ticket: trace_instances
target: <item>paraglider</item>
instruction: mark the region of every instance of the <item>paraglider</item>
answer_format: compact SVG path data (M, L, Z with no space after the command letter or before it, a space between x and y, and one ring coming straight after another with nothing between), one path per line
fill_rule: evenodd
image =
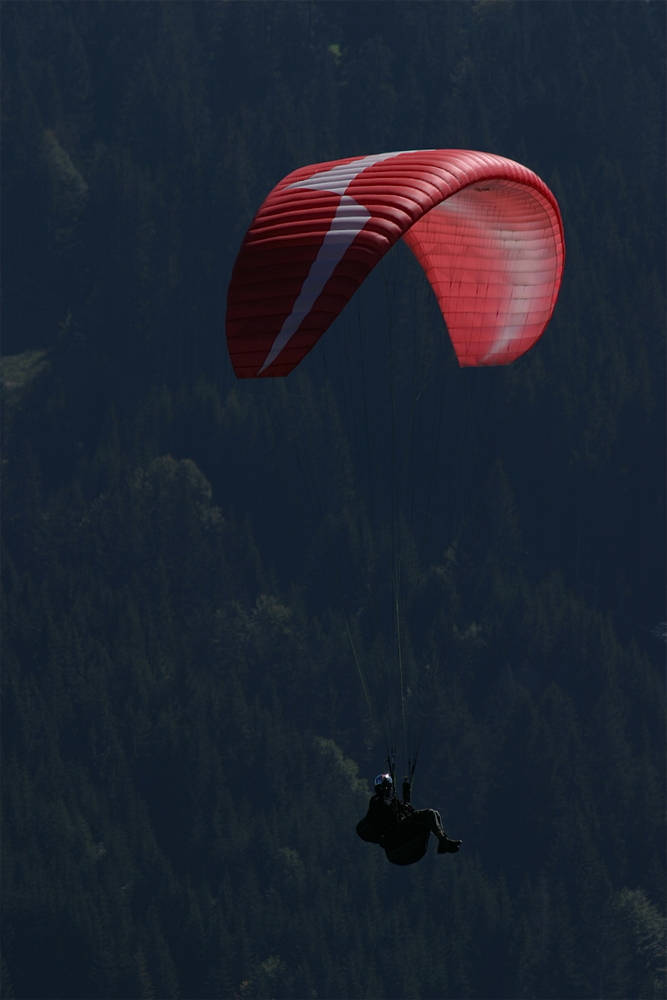
M386 857L391 863L401 866L416 863L425 855L431 832L438 841L437 854L457 853L463 841L450 839L444 830L439 812L433 809L415 810L411 804L411 787L406 778L402 784L402 801L395 796L392 776L387 772L376 777L374 794L370 801L366 816L357 824L356 831L359 837L366 842L379 844L385 851Z
M506 366L525 354L542 335L552 315L561 284L565 253L562 220L556 199L544 182L528 168L499 155L466 150L430 149L359 156L301 167L283 178L266 197L248 229L235 262L227 296L226 334L230 358L238 379L283 378L295 369L331 326L378 263L401 238L414 254L437 300L459 369ZM437 396L436 373L427 369L437 355L430 347L419 354L427 368L400 385L412 384L412 400L397 420L397 380L390 387L389 419L376 425L389 429L374 451L370 445L370 421L376 421L378 406L362 406L366 429L358 436L365 450L358 460L359 478L346 494L359 513L349 546L353 576L376 577L367 589L373 600L375 633L367 641L367 654L360 650L364 602L357 600L353 616L343 608L347 632L373 722L373 697L393 700L380 719L389 762L393 762L399 729L403 731L409 775L402 802L393 793L393 763L389 782L379 782L367 815L356 828L360 838L383 846L390 862L409 865L423 857L431 832L439 841L439 853L456 852L461 841L449 841L436 810L413 810L409 790L436 681L424 651L419 668L424 693L417 699L406 680L407 660L416 663L415 645L408 634L419 572L411 570L418 460L424 465L426 489L434 489L441 443L437 433L443 416L416 419L416 402ZM451 467L458 472L439 479L453 495L463 474L476 475L480 446L462 451ZM347 401L372 367L381 382L380 346L355 376L349 354L344 366L352 372ZM416 742L409 746L407 698L421 702L421 726ZM447 584L447 570L430 565L438 596ZM415 429L430 425L435 428L432 445L425 449ZM414 495L403 511L398 500L406 483ZM386 490L376 485L381 467L391 470ZM470 394L464 408L466 428L474 423ZM393 640L377 639L392 618ZM328 539L332 562L340 558L340 546ZM365 670L376 671L375 693L365 679ZM392 449L392 459L381 464L387 437ZM471 489L461 490L467 520ZM400 380L401 365L392 362L386 368ZM378 609L383 600L387 609L385 620ZM368 512L379 497L376 516ZM449 440L457 439L450 420ZM367 496L363 497L364 476L369 484ZM375 541L363 541L375 529Z
M554 195L532 171L502 156L463 150L425 150L379 154L305 166L288 175L270 192L251 223L236 260L227 296L227 341L234 370L239 378L284 377L302 360L334 320L378 261L402 237L420 262L438 300L460 366L508 364L530 349L542 334L554 309L564 265L564 243L561 217Z

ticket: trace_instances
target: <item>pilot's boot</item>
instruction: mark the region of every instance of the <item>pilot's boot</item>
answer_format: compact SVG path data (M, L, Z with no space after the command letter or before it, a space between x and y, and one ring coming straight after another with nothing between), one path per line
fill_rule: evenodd
M454 853L458 852L462 841L460 840L452 840L448 838L446 834L443 834L439 841L437 853L441 854L448 853Z

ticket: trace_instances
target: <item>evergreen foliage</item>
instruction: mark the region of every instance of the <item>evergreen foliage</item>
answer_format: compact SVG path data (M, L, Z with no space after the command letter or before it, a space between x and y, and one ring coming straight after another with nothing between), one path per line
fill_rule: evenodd
M661 997L665 991L664 690L660 641L651 631L664 614L664 6L654 3L238 3L8 3L2 5L3 362L2 995L8 998ZM480 148L511 156L536 170L554 190L563 211L568 255L562 295L545 338L510 374L514 416L481 503L464 579L451 551L412 557L411 578L425 610L413 652L437 666L428 737L417 774L415 804L440 807L447 830L465 841L461 853L397 870L353 833L368 801L367 779L382 765L326 556L321 522L360 564L365 556L350 513L359 501L348 473L340 396L304 372L290 383L292 423L281 384L235 384L224 348L224 291L242 234L265 194L285 173L305 163L370 152L431 146ZM318 478L332 473L323 442L336 442L337 468L315 512L305 503L295 429L302 422ZM447 592L447 609L432 610L429 595ZM411 306L402 300L395 315L399 331Z

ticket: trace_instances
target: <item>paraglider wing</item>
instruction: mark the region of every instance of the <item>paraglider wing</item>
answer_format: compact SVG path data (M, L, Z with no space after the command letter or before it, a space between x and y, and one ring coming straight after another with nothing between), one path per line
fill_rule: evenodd
M238 378L285 376L303 359L344 307L366 276L400 237L404 238L422 265L440 305L460 366L508 364L527 351L541 335L551 316L560 286L564 261L562 221L554 195L532 171L501 156L462 150L426 150L380 154L306 166L285 177L269 194L250 225L235 263L227 297L227 343Z

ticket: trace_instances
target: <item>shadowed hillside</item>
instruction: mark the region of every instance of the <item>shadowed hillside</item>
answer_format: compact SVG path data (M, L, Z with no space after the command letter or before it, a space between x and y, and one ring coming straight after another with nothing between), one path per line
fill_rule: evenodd
M3 862L2 871L2 996L9 998L549 998L664 996L664 538L665 10L658 3L226 3L8 3L2 5ZM350 368L391 334L400 371L408 371L414 343L427 359L442 325L407 250L393 250L309 358L287 381L236 382L224 340L225 293L240 240L264 196L286 173L306 163L388 150L438 147L488 150L517 160L539 173L560 201L567 246L565 278L552 323L533 351L457 406L464 374L453 373L439 424L424 392L423 434L434 433L428 475L412 474L411 524L389 520L389 501L359 476L371 424L374 461L387 464L380 403L387 384L382 363L364 373L366 416ZM386 586L386 554L401 547L412 613L406 643L413 675L429 696L413 802L437 808L462 851L398 870L354 834L384 754L348 636L358 637L375 698L392 626L369 609ZM452 468L472 497L463 518L448 483ZM477 434L473 461L460 450L463 431Z

